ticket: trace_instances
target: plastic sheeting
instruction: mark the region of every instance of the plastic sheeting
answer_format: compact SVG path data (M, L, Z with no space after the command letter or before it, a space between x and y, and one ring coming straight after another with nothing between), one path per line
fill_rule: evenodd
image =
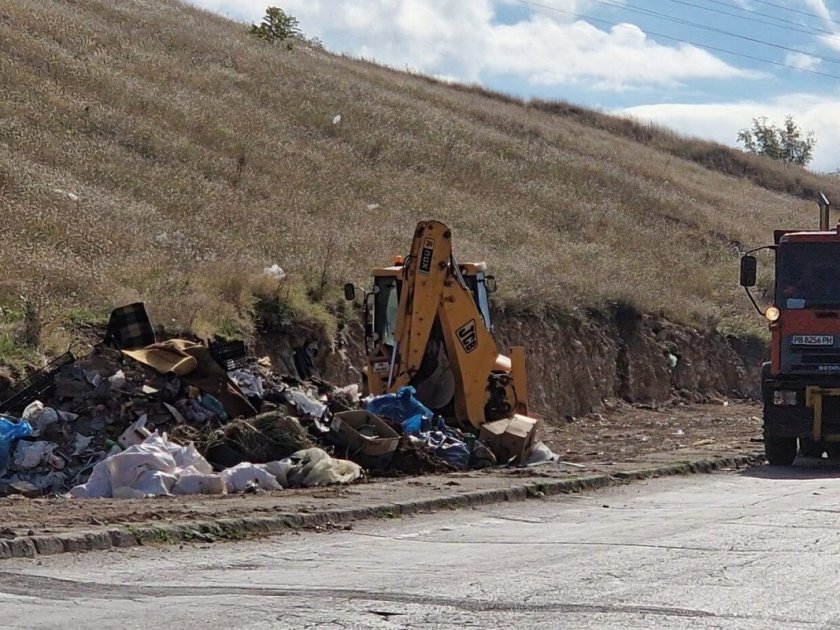
M282 489L282 487L271 473L266 470L265 466L258 464L243 462L231 468L229 468L221 472L221 476L229 492L244 492L253 487L257 487L263 490L273 491Z
M63 468L64 464L63 460L52 453L59 446L54 443L43 441L31 442L19 441L16 446L14 453L14 463L17 468L22 469L29 469L38 467L43 463L49 463L57 468Z
M70 492L70 496L77 498L142 498L152 496L198 494L220 494L249 491L255 488L271 491L280 490L284 487L308 487L340 483L348 483L361 477L361 468L355 463L330 457L325 451L315 448L300 450L286 459L266 464L242 463L215 474L211 466L192 445L180 446L169 441L166 436L154 433L141 444L111 454L104 460L95 465L87 483L76 486Z
M544 442L540 441L533 444L525 458L524 465L527 466L535 466L543 464L557 462L559 459L558 455L551 451L549 447Z
M228 375L237 385L246 397L262 399L264 395L264 389L261 379L256 375L245 369L238 369L228 373Z
M17 419L0 415L0 477L6 473L12 444L21 438L31 436L33 431L32 427L28 421L18 421Z
M192 445L182 446L170 442L165 436L154 433L141 444L132 446L124 451L113 453L94 466L92 473L87 483L76 486L70 491L70 495L77 498L139 498L172 494L180 477L184 475L212 475L212 467L198 452Z
M298 451L287 458L264 465L266 470L272 473L282 486L294 488L349 483L361 477L361 466L351 461L333 458L320 448L311 448Z
M405 433L410 435L419 433L424 430L428 430L427 424L433 418L434 414L414 397L416 391L414 387L405 386L399 388L396 394L386 394L375 397L366 404L366 410L375 415L400 422Z

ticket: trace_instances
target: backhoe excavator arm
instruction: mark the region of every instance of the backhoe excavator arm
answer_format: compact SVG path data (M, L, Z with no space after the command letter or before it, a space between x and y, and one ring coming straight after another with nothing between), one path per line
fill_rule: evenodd
M453 258L450 229L438 221L426 221L417 225L409 256L406 260L395 333L396 340L387 389L393 391L402 386L411 384L420 369L436 317L440 323L442 337L455 383L455 417L478 428L487 420L527 412L527 388L524 367L524 352L516 348L515 361L499 355L497 347Z
M400 297L395 335L396 343L395 349L396 357L389 380L389 390L408 384L419 369L429 340L431 330L441 302L443 289L448 273L448 266L451 255L451 231L443 224L434 220L418 223L408 258L404 262L404 275Z

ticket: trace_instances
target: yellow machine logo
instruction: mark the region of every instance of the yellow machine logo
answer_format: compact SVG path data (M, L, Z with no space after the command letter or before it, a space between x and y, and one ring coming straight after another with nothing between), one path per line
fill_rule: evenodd
M424 241L420 257L419 270L422 273L428 274L431 268L435 243L434 239L426 238Z
M456 333L458 339L466 353L470 353L476 349L478 345L478 342L476 326L476 322L474 319L469 322L457 330Z

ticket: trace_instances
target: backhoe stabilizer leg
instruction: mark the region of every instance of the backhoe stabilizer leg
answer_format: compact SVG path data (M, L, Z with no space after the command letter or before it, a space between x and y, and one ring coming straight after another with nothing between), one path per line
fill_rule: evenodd
M515 390L517 403L516 408L516 413L524 415L528 415L528 386L525 359L525 351L524 347L513 347L510 352L511 368L511 375L513 379L513 385Z

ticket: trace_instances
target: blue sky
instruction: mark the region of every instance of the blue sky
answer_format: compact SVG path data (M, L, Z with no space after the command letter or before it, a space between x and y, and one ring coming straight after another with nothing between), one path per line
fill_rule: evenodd
M840 137L840 0L272 0L188 0L192 3L244 22L257 22L268 4L276 4L299 19L304 34L320 38L330 50L457 81L475 83L526 98L559 99L658 122L685 133L735 145L737 130L750 124L752 117L765 116L779 124L788 113L818 138L812 169L828 172L840 168L840 158L834 150Z

